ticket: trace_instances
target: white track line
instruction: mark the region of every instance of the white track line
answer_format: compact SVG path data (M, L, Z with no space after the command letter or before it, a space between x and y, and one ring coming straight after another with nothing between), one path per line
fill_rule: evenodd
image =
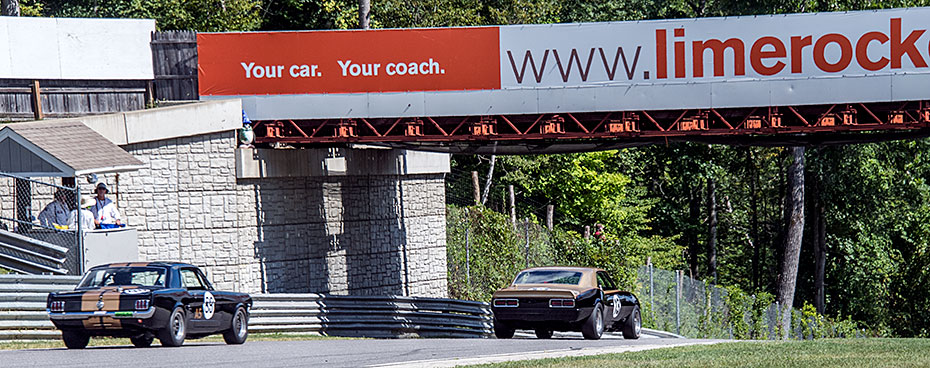
M439 359L424 360L382 364L370 366L380 368L404 367L417 368L446 367L507 362L511 361L530 360L552 358L573 357L630 352L691 345L705 345L718 343L722 341L708 341L706 342L697 342L664 344L606 347L598 347L575 349L564 349L492 355L469 358Z

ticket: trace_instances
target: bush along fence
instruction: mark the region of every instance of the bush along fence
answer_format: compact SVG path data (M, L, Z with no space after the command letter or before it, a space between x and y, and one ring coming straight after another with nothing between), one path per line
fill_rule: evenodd
M683 271L666 271L648 265L638 268L636 293L640 298L643 309L643 327L668 331L691 338L758 339L782 339L778 318L782 307L775 300L774 295L766 293L748 294L737 288L715 286L685 275ZM851 320L832 320L818 314L813 306L806 303L801 310L793 309L789 339L842 338L874 336L873 332L861 329Z

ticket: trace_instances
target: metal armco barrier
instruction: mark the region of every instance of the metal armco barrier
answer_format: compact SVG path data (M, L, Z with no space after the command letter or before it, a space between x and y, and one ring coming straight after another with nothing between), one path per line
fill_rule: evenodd
M255 294L249 325L251 332L315 332L332 336L371 337L489 337L492 332L492 316L488 303L447 299L392 296L338 296L314 294Z
M79 276L6 275L5 275L0 275L0 340L20 340L59 339L60 333L54 328L47 315L46 306L48 292L70 290L81 280Z
M316 333L331 336L395 338L401 337L489 337L492 333L492 316L488 303L448 299L390 296L339 296L316 294L254 294L249 329L251 333L289 333L293 332ZM0 275L0 340L25 340L58 339L60 334L48 319L45 308L48 292L73 289L81 277L74 276Z

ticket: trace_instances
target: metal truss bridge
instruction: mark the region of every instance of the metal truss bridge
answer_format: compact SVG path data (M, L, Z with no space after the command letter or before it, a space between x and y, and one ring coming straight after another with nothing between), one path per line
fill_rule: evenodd
M445 117L331 119L309 120L267 120L255 122L256 143L261 144L317 147L364 144L455 153L500 154L529 154L589 151L686 141L718 144L776 146L861 143L930 136L930 101L894 102L788 106L771 106L748 108L560 113L554 114L469 116Z

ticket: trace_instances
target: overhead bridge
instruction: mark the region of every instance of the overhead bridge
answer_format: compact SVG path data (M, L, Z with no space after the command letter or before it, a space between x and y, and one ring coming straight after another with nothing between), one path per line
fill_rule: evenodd
M832 105L758 107L752 108L598 112L446 117L322 119L312 120L271 120L255 122L256 143L319 146L357 143L376 144L404 148L460 153L556 153L598 150L685 141L737 145L848 144L930 136L930 101L909 102Z
M204 99L242 98L244 110L254 123L257 143L279 146L328 146L361 143L450 152L529 154L595 150L679 141L759 145L838 144L928 136L930 124L930 33L925 29L930 7L873 11L599 23L395 30L230 33L198 34L200 96Z

